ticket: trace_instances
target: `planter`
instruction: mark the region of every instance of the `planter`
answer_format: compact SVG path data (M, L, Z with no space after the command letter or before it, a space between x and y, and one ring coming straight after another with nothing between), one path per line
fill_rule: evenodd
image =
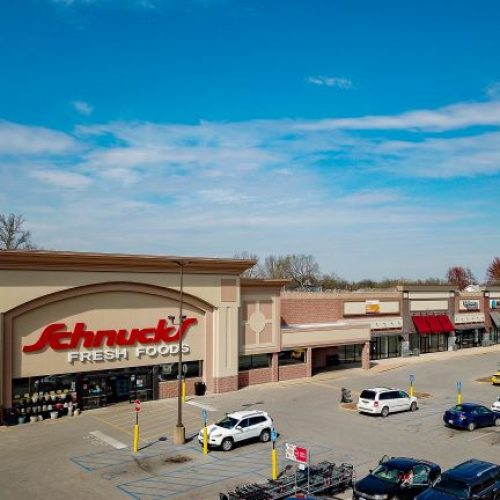
M58 418L58 412L56 411L51 411L50 413L50 417L51 419L55 419Z
M19 426L20 424L24 424L25 422L25 417L23 416L19 416L18 418L18 422Z
M33 415L31 416L30 417L30 423L33 423L38 421L38 417L34 415Z

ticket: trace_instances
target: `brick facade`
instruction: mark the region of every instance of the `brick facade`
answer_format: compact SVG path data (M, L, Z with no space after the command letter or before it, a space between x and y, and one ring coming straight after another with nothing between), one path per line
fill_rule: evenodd
M259 368L261 369L256 369L241 371L238 376L239 388L248 387L246 386L257 384L272 382L273 378L272 368Z
M281 324L325 323L329 323L337 321L342 318L342 300L337 296L330 294L304 294L299 293L295 294L284 294L281 298Z
M214 378L213 381L213 392L218 393L229 392L238 390L238 385L239 381L238 379L238 375L233 376Z
M174 379L173 381L161 382L158 383L158 398L160 399L177 397L178 393L178 381ZM200 382L203 380L199 377L186 379L186 395L191 396L195 394L194 385L196 382Z
M303 378L308 376L308 370L307 363L302 363L300 364L281 366L279 368L279 380L282 381L295 379L299 378Z

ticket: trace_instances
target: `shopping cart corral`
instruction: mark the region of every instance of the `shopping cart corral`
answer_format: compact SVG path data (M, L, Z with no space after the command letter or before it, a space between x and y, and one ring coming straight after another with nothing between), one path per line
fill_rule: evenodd
M276 480L269 480L265 483L254 483L238 485L233 492L219 494L221 500L276 500L285 499L299 494L312 496L323 495L330 495L342 492L351 487L354 480L353 465L344 463L337 465L331 462L324 461L312 466L293 471L285 469Z

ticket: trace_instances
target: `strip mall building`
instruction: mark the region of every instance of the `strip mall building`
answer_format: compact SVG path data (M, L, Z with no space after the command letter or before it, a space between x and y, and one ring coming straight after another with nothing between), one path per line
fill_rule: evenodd
M179 346L182 350L183 368L189 394L193 393L195 384L202 382L210 393L233 391L252 384L312 376L317 371L347 363L357 363L368 370L373 359L500 343L500 286L474 293L460 293L451 286L403 287L394 292L352 293L296 293L283 291L285 281L244 279L240 275L255 263L249 260L162 257L36 251L1 251L0 256L0 403L5 410L14 407L37 395L71 393L83 409L132 398L151 399L171 397L177 394L177 365ZM181 299L184 321L179 326Z

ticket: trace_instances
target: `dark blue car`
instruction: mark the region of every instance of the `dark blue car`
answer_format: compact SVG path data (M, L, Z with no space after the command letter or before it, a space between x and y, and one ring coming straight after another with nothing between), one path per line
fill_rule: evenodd
M472 403L466 403L454 406L445 412L443 416L443 420L446 426L451 426L465 428L472 431L479 427L496 426L500 426L500 412L493 411L483 405Z
M465 500L469 499L480 500L496 500L500 498L500 466L495 464L475 459L471 459L448 470L442 474L441 479L416 497L417 500Z
M393 499L406 500L412 500L420 493L431 486L439 477L441 472L439 465L425 460L403 457L384 457L376 468L367 476L354 484L353 491L353 500L389 500Z

